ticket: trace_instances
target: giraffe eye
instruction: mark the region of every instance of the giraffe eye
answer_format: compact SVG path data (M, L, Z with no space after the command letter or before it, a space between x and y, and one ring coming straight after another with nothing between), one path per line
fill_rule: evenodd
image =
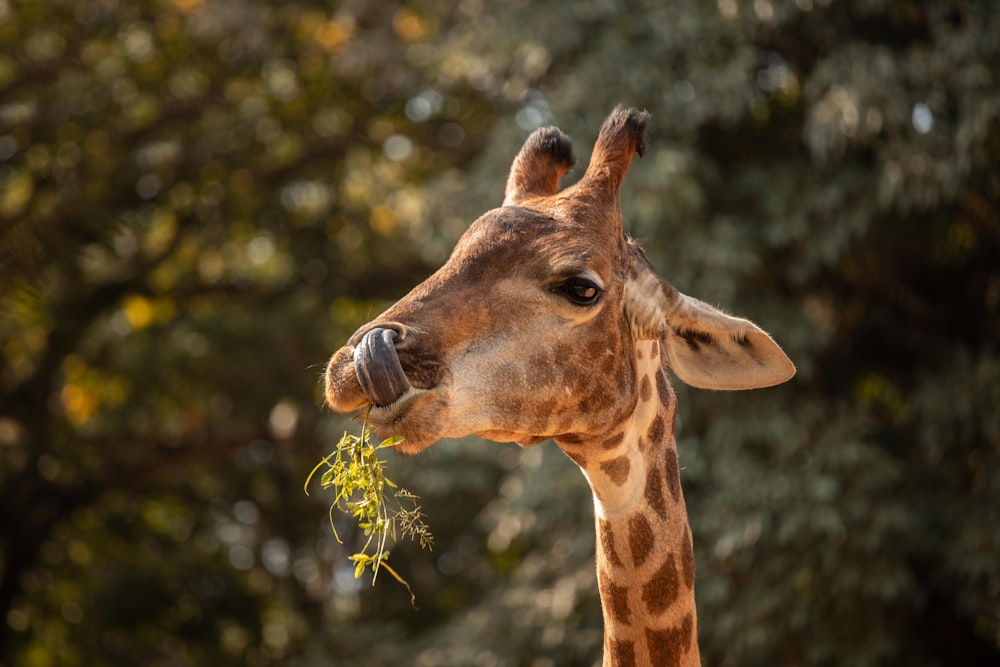
M558 288L572 303L581 306L588 306L595 303L603 292L599 286L590 280L582 277L575 277L569 279Z

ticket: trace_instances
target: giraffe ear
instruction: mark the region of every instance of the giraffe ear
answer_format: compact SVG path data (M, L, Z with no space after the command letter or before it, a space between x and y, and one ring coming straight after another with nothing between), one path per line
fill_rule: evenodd
M506 185L504 205L516 205L525 200L537 196L550 196L558 193L560 180L576 162L570 138L554 126L535 130L528 138L513 162Z
M728 315L699 300L675 291L676 298L662 330L665 353L670 366L679 379L692 386L711 389L736 390L766 387L782 383L794 376L796 369L788 357L767 333L748 320Z
M620 187L635 155L644 156L647 142L646 136L650 117L649 112L628 108L618 105L603 123L586 172L581 180L588 187L606 196L610 195L617 205Z

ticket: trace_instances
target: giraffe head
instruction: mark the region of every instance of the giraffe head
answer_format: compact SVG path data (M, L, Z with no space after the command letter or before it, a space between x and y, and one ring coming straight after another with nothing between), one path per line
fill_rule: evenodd
M367 422L380 434L404 436L403 451L416 452L443 438L475 434L488 439L533 444L548 438L589 441L611 431L632 413L636 404L636 345L641 340L659 340L663 358L680 379L693 386L717 389L744 389L779 384L794 375L794 366L769 336L750 321L733 317L682 293L656 274L638 245L624 237L619 190L635 153L644 154L648 113L618 107L604 122L585 175L575 184L560 191L560 180L575 162L570 139L556 128L537 129L527 140L511 165L503 205L481 216L462 236L446 264L378 317L358 330L332 357L326 370L326 397L333 410L352 411L371 404Z

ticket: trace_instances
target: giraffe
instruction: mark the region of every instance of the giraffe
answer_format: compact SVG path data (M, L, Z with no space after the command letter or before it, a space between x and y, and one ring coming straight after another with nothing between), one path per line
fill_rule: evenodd
M748 320L734 317L679 291L658 275L638 244L624 235L619 190L635 154L644 154L649 113L618 106L603 123L587 169L578 182L561 190L560 180L576 162L570 139L555 127L533 131L513 161L501 206L482 215L462 236L445 265L357 333L331 357L325 375L325 394L330 408L344 413L368 406L368 422L379 435L402 435L404 452L417 453L443 438L475 434L490 440L531 446L551 438L581 469L594 495L597 579L604 621L603 665L698 666L692 537L680 483L674 428L676 399L664 369L691 386L714 389L748 389L779 384L793 377L796 368L770 336Z

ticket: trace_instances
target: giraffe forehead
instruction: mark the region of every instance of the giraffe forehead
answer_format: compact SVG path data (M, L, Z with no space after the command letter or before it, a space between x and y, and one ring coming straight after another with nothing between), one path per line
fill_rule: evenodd
M506 275L520 273L535 277L566 276L588 273L605 281L609 279L613 267L622 252L622 245L586 225L546 215L533 210L512 206L506 206L487 213L473 223L457 244L449 262L454 268L478 274L490 270Z

